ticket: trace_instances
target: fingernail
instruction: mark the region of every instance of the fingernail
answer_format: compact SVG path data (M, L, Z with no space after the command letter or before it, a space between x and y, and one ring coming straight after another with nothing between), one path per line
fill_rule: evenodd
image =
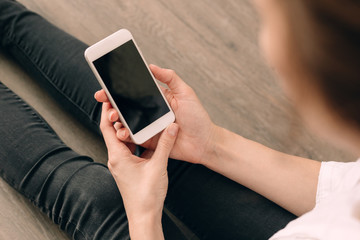
M179 128L177 124L173 123L168 127L168 128L167 130L169 134L169 135L173 136L173 137L177 135L178 131Z
M110 113L109 120L112 121L113 121L114 117L114 113L112 113L114 112Z

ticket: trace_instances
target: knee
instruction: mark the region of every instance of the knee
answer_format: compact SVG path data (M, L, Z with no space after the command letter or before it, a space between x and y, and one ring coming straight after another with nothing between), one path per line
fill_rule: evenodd
M82 208L86 206L90 207L94 210L99 211L106 211L112 208L116 208L123 205L122 200L114 179L109 171L105 166L95 163L93 163L84 168L80 170L72 177L71 181L68 185L69 194L77 203L78 207Z
M105 236L114 236L114 234L127 234L127 220L124 207L122 201L119 191L113 178L109 171L105 166L95 163L78 171L71 179L63 191L62 204L57 204L58 218L60 227L72 235L76 232L80 232L90 238L101 238Z

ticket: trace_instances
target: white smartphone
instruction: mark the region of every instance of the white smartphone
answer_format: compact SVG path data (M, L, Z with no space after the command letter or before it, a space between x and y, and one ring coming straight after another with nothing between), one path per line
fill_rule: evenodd
M175 121L175 116L170 106L166 100L158 84L145 61L131 33L127 29L122 29L86 49L85 53L85 57L100 84L105 91L112 105L118 112L121 122L130 132L130 136L134 143L139 144L143 143L164 129L170 124Z

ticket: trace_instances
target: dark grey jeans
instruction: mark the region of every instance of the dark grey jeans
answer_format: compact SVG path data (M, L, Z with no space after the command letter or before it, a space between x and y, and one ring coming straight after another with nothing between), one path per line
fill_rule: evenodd
M129 239L127 220L120 194L107 167L75 152L63 143L56 134L37 112L0 82L0 175L5 181L31 201L74 239ZM101 136L98 126L100 115L100 104L94 100L93 95L100 87L86 63L83 56L86 45L73 37L60 30L35 13L29 11L17 2L9 0L0 0L0 37L2 49L35 79L71 114L83 124ZM196 165L169 159L169 189L164 206L201 239L266 239L290 222L295 216L254 192L200 165ZM181 232L164 213L163 220L164 231L167 239L185 239Z

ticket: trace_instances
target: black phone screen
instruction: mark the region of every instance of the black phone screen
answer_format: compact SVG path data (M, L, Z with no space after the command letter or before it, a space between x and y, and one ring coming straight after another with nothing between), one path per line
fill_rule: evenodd
M128 125L133 134L135 134L170 111L146 66L133 41L129 41L103 56L93 62L95 67L100 75L113 99Z

